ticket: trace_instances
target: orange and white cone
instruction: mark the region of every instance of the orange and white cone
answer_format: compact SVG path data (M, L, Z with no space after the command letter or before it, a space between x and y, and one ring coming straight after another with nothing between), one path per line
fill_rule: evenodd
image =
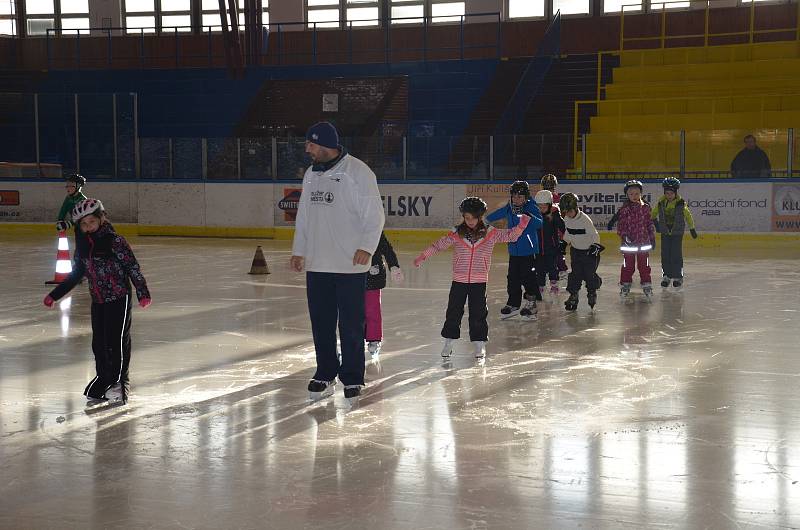
M59 231L58 247L57 256L55 275L53 280L45 282L45 284L59 284L65 280L72 271L72 264L69 252L69 242L65 231Z

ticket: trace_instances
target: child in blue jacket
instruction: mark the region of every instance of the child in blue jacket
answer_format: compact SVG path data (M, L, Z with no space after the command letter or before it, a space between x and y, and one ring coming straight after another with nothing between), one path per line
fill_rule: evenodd
M542 225L542 215L534 200L530 196L529 184L525 181L515 181L510 188L511 199L509 203L486 216L488 223L505 219L510 230L519 224L521 215L527 214L531 216L531 220L521 236L514 242L508 244L509 258L507 281L508 300L506 304L501 310L501 319L511 318L519 314L524 320L534 320L537 312L536 301L542 299L535 273L535 258L539 250L538 232ZM523 287L525 304L521 309Z

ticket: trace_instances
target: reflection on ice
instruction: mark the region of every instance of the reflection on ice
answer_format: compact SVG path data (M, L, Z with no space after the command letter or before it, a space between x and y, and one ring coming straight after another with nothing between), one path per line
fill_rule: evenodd
M375 527L380 528L511 528L728 527L758 525L767 528L800 526L800 448L795 315L799 306L797 256L696 256L686 259L687 280L682 293L656 291L653 303L621 304L615 287L619 264L605 257L599 271L605 280L594 315L582 304L576 314L564 314L562 296L545 296L536 322L500 321L496 315L505 298L505 264L499 248L489 285L490 333L486 359L479 363L472 355L465 322L454 356L442 362L440 333L450 276L449 256L438 256L420 271L406 266L406 286L388 288L383 296L384 341L380 356L366 359L367 388L354 407L344 399L340 384L332 397L308 404L306 386L315 362L302 277L287 271L288 243L265 243L272 274L267 283L240 275L252 257L252 240L210 241L170 238L143 240L137 252L156 300L148 312L133 310L132 398L127 406L86 408L81 392L93 373L88 295L84 283L56 313L41 309L39 288L51 249L6 241L0 261L0 391L0 450L4 481L0 527L91 526L225 528ZM398 245L403 265L420 249L413 245ZM203 268L192 265L203 255Z

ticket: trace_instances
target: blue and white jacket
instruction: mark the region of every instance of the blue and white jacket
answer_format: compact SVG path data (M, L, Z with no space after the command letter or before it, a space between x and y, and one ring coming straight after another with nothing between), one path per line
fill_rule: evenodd
M538 232L543 223L541 212L533 199L529 199L522 207L522 212L531 214L531 220L521 236L514 242L508 244L509 255L514 256L528 256L538 254L540 251ZM514 212L510 201L508 204L492 212L485 217L488 222L493 222L505 218L507 224L507 228L511 229L518 225L520 221L520 216Z

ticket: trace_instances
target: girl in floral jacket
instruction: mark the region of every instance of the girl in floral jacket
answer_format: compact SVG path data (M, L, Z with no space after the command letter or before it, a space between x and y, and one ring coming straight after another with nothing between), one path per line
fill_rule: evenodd
M90 401L126 402L129 389L129 376L128 371L131 354L131 340L130 335L132 299L131 281L134 285L141 308L147 308L151 302L150 294L138 263L127 241L116 233L107 219L102 203L95 199L86 199L75 206L72 212L72 218L80 227L86 237L78 240L77 255L79 259L71 274L44 299L44 304L49 308L76 286L85 275L88 279L91 297L92 345L96 366L96 375L85 388L84 393Z
M634 271L638 266L642 289L648 300L652 298L651 271L649 264L649 253L655 246L655 230L651 215L651 207L642 199L643 185L639 180L631 180L626 183L624 192L628 200L619 210L618 215L617 232L621 239L621 250L624 258L620 277L620 296L624 299L629 297Z
M446 340L441 355L445 358L450 357L453 351L453 342L460 337L460 326L464 311L464 306L468 300L469 312L469 333L475 349L475 358L485 358L485 344L488 338L486 291L493 249L496 243L507 243L516 241L524 231L530 221L530 214L521 215L520 222L512 229L497 229L485 224L483 218L487 208L486 203L478 197L467 197L461 203L459 209L463 217L463 222L423 251L414 261L415 267L419 267L427 258L453 245L453 281L451 285L445 322L440 335Z

